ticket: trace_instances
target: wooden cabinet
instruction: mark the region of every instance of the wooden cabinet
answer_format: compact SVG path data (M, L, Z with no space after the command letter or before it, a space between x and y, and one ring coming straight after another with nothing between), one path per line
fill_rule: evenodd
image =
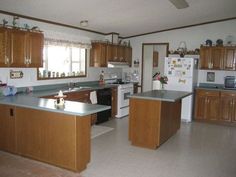
M205 47L201 47L200 52L200 68L203 69L212 69L219 70L225 68L223 67L224 57L224 47L209 47L203 46Z
M211 55L212 69L214 69L219 70L225 68L223 67L224 55L224 49L226 48L222 47L212 47L211 50Z
M111 114L112 118L116 118L115 117L117 113L117 88L115 87L116 88L112 88L112 98L111 102L112 106L111 104L112 107L111 110Z
M4 105L0 105L0 110L1 114L0 119L0 150L2 150L15 153L16 151L16 142L15 125L15 107L11 106Z
M125 47L124 52L124 58L125 62L128 62L130 67L132 66L132 48L130 47Z
M102 43L96 42L97 43L92 43L92 48L90 51L90 66L93 67L107 67L107 63L110 62L128 62L130 67L132 64L132 48L130 47L119 45L110 44L106 43Z
M220 92L218 91L200 90L197 90L196 92L195 105L195 119L206 120L218 120L219 115L220 101Z
M4 67L8 66L12 63L11 50L11 38L9 29L5 28L0 28L0 67Z
M0 28L0 52L1 50L0 59L0 67L40 67L42 66L43 56L43 45L44 37L42 33L25 31L16 29L2 28Z
M106 50L106 44L100 43L92 43L92 47L90 51L90 66L93 67L107 67Z
M222 90L221 95L221 109L220 120L226 122L236 122L236 93L230 92L223 92Z
M224 69L227 70L234 70L236 69L235 65L236 61L236 47L226 47L225 49L224 64Z
M134 94L138 93L138 83L134 83L134 88L133 92Z

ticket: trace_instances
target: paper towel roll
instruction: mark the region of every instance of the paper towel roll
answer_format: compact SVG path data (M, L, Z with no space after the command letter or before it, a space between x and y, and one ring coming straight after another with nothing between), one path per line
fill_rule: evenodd
M161 82L158 80L154 80L153 83L153 90L161 90Z
M92 91L91 93L90 91L90 100L92 104L97 104L97 96L96 91Z

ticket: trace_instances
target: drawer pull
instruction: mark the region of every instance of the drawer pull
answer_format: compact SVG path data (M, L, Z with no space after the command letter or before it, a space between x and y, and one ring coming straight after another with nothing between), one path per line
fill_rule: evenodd
M14 116L14 112L13 108L10 108L10 116L13 117Z

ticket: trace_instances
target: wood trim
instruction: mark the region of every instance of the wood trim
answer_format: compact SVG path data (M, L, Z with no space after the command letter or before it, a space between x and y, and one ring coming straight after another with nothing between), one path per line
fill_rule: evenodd
M217 20L209 21L201 23L198 23L190 25L186 25L178 27L171 28L160 30L155 31L151 32L143 33L135 35L128 36L122 37L119 38L124 39L125 39L137 37L147 35L158 33L169 31L180 29L193 27L198 26L209 24L214 23L221 22L225 21L234 20L236 19L236 17L232 17L230 18L226 18Z
M11 12L0 10L0 13L13 16L17 16L23 18L32 20L46 23L56 25L70 28L80 30L94 33L104 35L106 35L106 33L103 33L101 32L88 29L81 28L76 26L66 24L57 22L44 19L28 16L24 15Z
M143 78L144 80L143 75L143 71L144 57L144 45L166 45L167 46L166 49L166 55L168 58L169 44L170 43L142 43L142 60L141 73L142 71L141 76L141 92L143 92Z

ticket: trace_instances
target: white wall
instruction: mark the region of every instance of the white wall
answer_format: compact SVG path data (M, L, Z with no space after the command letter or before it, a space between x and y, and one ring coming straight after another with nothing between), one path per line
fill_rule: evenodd
M143 79L142 92L143 90L143 92L152 90L152 78L153 62L153 52L154 46L152 45L144 45L144 53L143 57L144 61L144 65L143 69L144 75L143 77L146 79Z
M133 60L137 60L138 58L141 62L142 54L142 43L156 43L169 42L169 49L172 50L176 50L178 47L181 41L185 41L187 45L187 49L189 50L193 50L200 47L201 44L204 44L207 39L211 39L214 44L217 39L222 39L224 42L228 35L233 35L236 39L236 20L230 20L228 21L220 22L198 26L169 31L136 37L127 39L128 40L130 40L131 45L133 49ZM224 75L234 74L234 73L222 71L217 71L216 75L217 77L215 84L216 83L223 83L222 79ZM206 82L205 76L207 71L205 70L200 70L199 73L199 82ZM141 70L141 64L140 66L140 72Z
M117 73L118 77L122 77L121 75L122 69L98 68L92 68L88 67L87 72L87 77L85 78L62 79L54 80L44 80L38 81L37 78L37 70L34 68L0 68L0 80L4 82L6 82L10 85L13 85L17 87L30 86L50 84L63 83L71 82L94 81L98 80L99 78L99 74L101 70L104 70L106 76L109 76L111 72L112 73ZM106 36L98 34L80 30L54 25L26 19L20 18L19 21L21 27L25 26L23 25L27 23L30 27L34 26L38 26L43 32L45 37L47 38L51 38L69 40L82 42L87 43L91 43L91 40L104 40ZM21 79L13 79L13 80L9 78L9 74L10 70L18 70L23 71L24 75L25 76ZM3 19L6 19L11 26L12 22L13 17L8 15L0 14L0 21L2 22ZM88 56L88 60L89 62L89 58Z

